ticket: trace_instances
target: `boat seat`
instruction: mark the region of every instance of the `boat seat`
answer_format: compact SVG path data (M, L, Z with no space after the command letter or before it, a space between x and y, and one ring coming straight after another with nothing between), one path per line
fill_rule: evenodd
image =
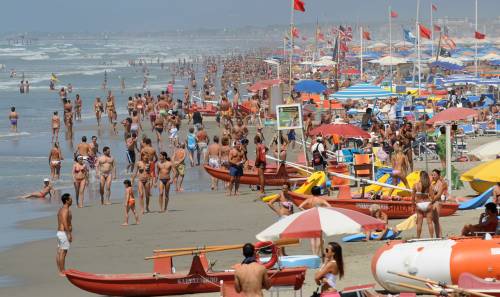
M171 274L173 273L172 269L173 265L172 257L167 257L163 258L155 258L153 261L153 272L159 274ZM154 253L155 257L157 255L161 255L161 253Z
M231 280L223 281L221 279L220 284L220 289L221 297L237 297L241 296L243 297L245 295L236 292L234 285L234 280Z

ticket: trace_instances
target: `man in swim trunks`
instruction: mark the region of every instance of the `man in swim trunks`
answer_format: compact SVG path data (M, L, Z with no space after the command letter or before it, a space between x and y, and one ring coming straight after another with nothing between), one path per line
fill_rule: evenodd
M72 216L70 208L72 204L72 199L70 194L66 193L61 196L61 200L63 205L59 210L57 215L58 221L57 237L58 243L58 248L56 261L58 268L60 276L65 277L65 260L68 250L73 239L72 236Z
M156 176L155 169L155 165L158 160L158 156L155 149L152 147L152 143L150 138L146 138L145 140L144 138L144 145L141 150L140 155L141 153L141 160L144 161L144 155L147 155L150 162L149 161L150 167L150 171L151 177L155 177Z
M213 139L213 143L208 146L208 148L205 161L210 167L215 168L220 168L221 164L221 147L219 141L219 137L214 135ZM214 190L218 188L218 179L213 177L211 179L211 190Z
M133 133L127 135L126 143L127 151L127 153L126 151L128 163L127 167L126 169L128 173L129 169L131 174L134 170L134 168L136 160L136 151L139 151L137 147L137 134Z
M90 167L90 168L95 169L96 161L97 161L97 157L99 153L99 145L97 142L97 138L96 136L92 136L91 139L91 143L89 144L90 148L89 155L88 163Z
M237 265L235 272L235 284L234 284L236 292L244 296L259 297L263 297L262 289L268 289L272 286L268 277L266 268L262 265L256 262L255 253L255 248L252 244L248 243L243 246L243 254L245 258L241 265Z
M197 153L197 166L199 166L201 162L199 161L205 161L206 157L209 139L206 131L201 124L196 135L196 140L198 148Z
M44 182L44 184L42 188L39 192L35 192L19 197L23 199L34 198L45 198L48 194L50 198L51 198L54 191L53 187L50 183L50 180L47 178L45 178L43 182Z
M182 143L176 149L174 153L173 165L175 169L174 184L175 182L176 191L179 192L185 191L182 187L182 185L185 173L185 158L186 154L185 149L185 145L186 144Z
M498 226L498 211L497 206L492 202L490 202L485 205L485 212L481 214L479 220L478 224L474 225L469 224L464 226L462 230L462 236L474 236L479 235L476 233L483 233L481 232L491 233L495 234Z
M234 187L234 195L239 196L239 187L240 179L243 174L244 154L242 147L241 141L237 141L235 145L229 152L229 168L230 180L227 195L230 196L232 195L233 185Z
M100 180L100 187L101 205L111 205L110 197L111 193L111 183L113 179L116 179L116 163L114 158L110 154L110 148L106 146L103 149L103 155L97 159L97 174ZM106 203L104 200L105 193L106 195Z
M9 117L11 128L11 132L16 133L17 133L17 129L18 121L19 116L15 109L15 107L11 107L11 111L10 112Z
M170 175L172 167L172 163L166 152L160 152L159 162L157 164L157 177L160 181L159 186L159 202L160 212L166 212L168 206L170 185L171 183Z

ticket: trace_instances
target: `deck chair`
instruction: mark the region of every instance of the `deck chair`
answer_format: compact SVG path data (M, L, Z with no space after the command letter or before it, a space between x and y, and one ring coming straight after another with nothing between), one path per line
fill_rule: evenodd
M486 135L487 134L492 134L499 135L500 133L500 118L497 118L495 121L495 128L493 129L487 129L484 131Z
M354 154L353 157L353 164L354 174L356 178L360 177L363 178L367 178L371 179L373 175L373 166L371 158L371 154ZM365 198L364 197L365 191L365 187L370 184L364 183L360 183L361 188L362 186L361 199ZM357 183L356 181L356 185L357 187Z

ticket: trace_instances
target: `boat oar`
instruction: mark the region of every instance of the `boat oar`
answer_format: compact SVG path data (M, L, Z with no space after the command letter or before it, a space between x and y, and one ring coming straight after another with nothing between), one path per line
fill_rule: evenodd
M417 286L411 284L403 283L399 282L387 281L387 283L397 286L410 289L419 291L420 292L424 292L428 294L435 295L441 295L441 292L438 292L429 288Z
M441 287L446 289L450 289L456 291L460 293L464 293L470 295L474 295L480 297L494 297L494 296L487 294L479 292L463 289L457 286L453 285L449 285L445 283L423 278L416 276L403 273L394 272L392 271L388 271L388 273L414 280L422 282L431 284L432 285Z
M146 260L180 256L193 255L203 253L215 252L222 251L240 249L245 245L240 243L239 245L217 246L208 247L200 249L195 249L185 248L188 250L178 252L176 253L166 254L151 256L145 258ZM272 243L279 247L287 246L291 245L295 245L299 243L299 239L280 239Z
M227 247L233 247L238 248L242 245L218 245L214 246L209 246L191 247L179 248L159 249L155 250L152 252L158 253L175 252L194 251L206 249L220 248Z

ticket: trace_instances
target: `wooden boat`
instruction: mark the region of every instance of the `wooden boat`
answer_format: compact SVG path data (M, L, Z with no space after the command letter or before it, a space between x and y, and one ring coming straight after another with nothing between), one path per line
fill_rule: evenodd
M332 207L336 207L354 210L366 214L370 215L369 209L371 205L376 204L380 205L381 209L388 215L389 219L398 219L407 218L415 213L415 208L411 201L405 200L382 200L360 199L335 199L330 196L320 196L327 200ZM449 216L453 214L457 211L459 204L456 203L444 202L441 206L440 216ZM294 204L298 206L307 199L310 195L301 194L293 192L289 192L290 197Z
M204 253L234 249L241 249L241 244L233 246L226 246L206 247L202 249L194 248L171 249L167 251L181 251L174 254L162 254L163 250L156 250L154 256L145 259L154 259L154 268L152 273L116 274L95 274L71 269L65 271L67 279L74 285L80 289L100 295L113 296L159 296L204 293L216 292L220 291L221 282L234 282L234 270L213 271ZM267 272L272 286L290 286L297 290L301 289L305 278L306 267L271 269ZM184 255L194 255L190 269L188 273L174 273L172 257ZM278 247L296 243L290 241L285 243L273 245L273 257L277 255Z
M267 170L264 174L265 186L280 186L294 179L303 179L296 181L298 185L302 184L306 180L296 169L287 167L283 165L279 166L277 170ZM213 168L207 165L204 165L206 172L213 177L224 181L229 182L230 178L229 170L222 168ZM240 179L240 184L253 185L259 184L259 179L257 170L247 171L246 169Z

